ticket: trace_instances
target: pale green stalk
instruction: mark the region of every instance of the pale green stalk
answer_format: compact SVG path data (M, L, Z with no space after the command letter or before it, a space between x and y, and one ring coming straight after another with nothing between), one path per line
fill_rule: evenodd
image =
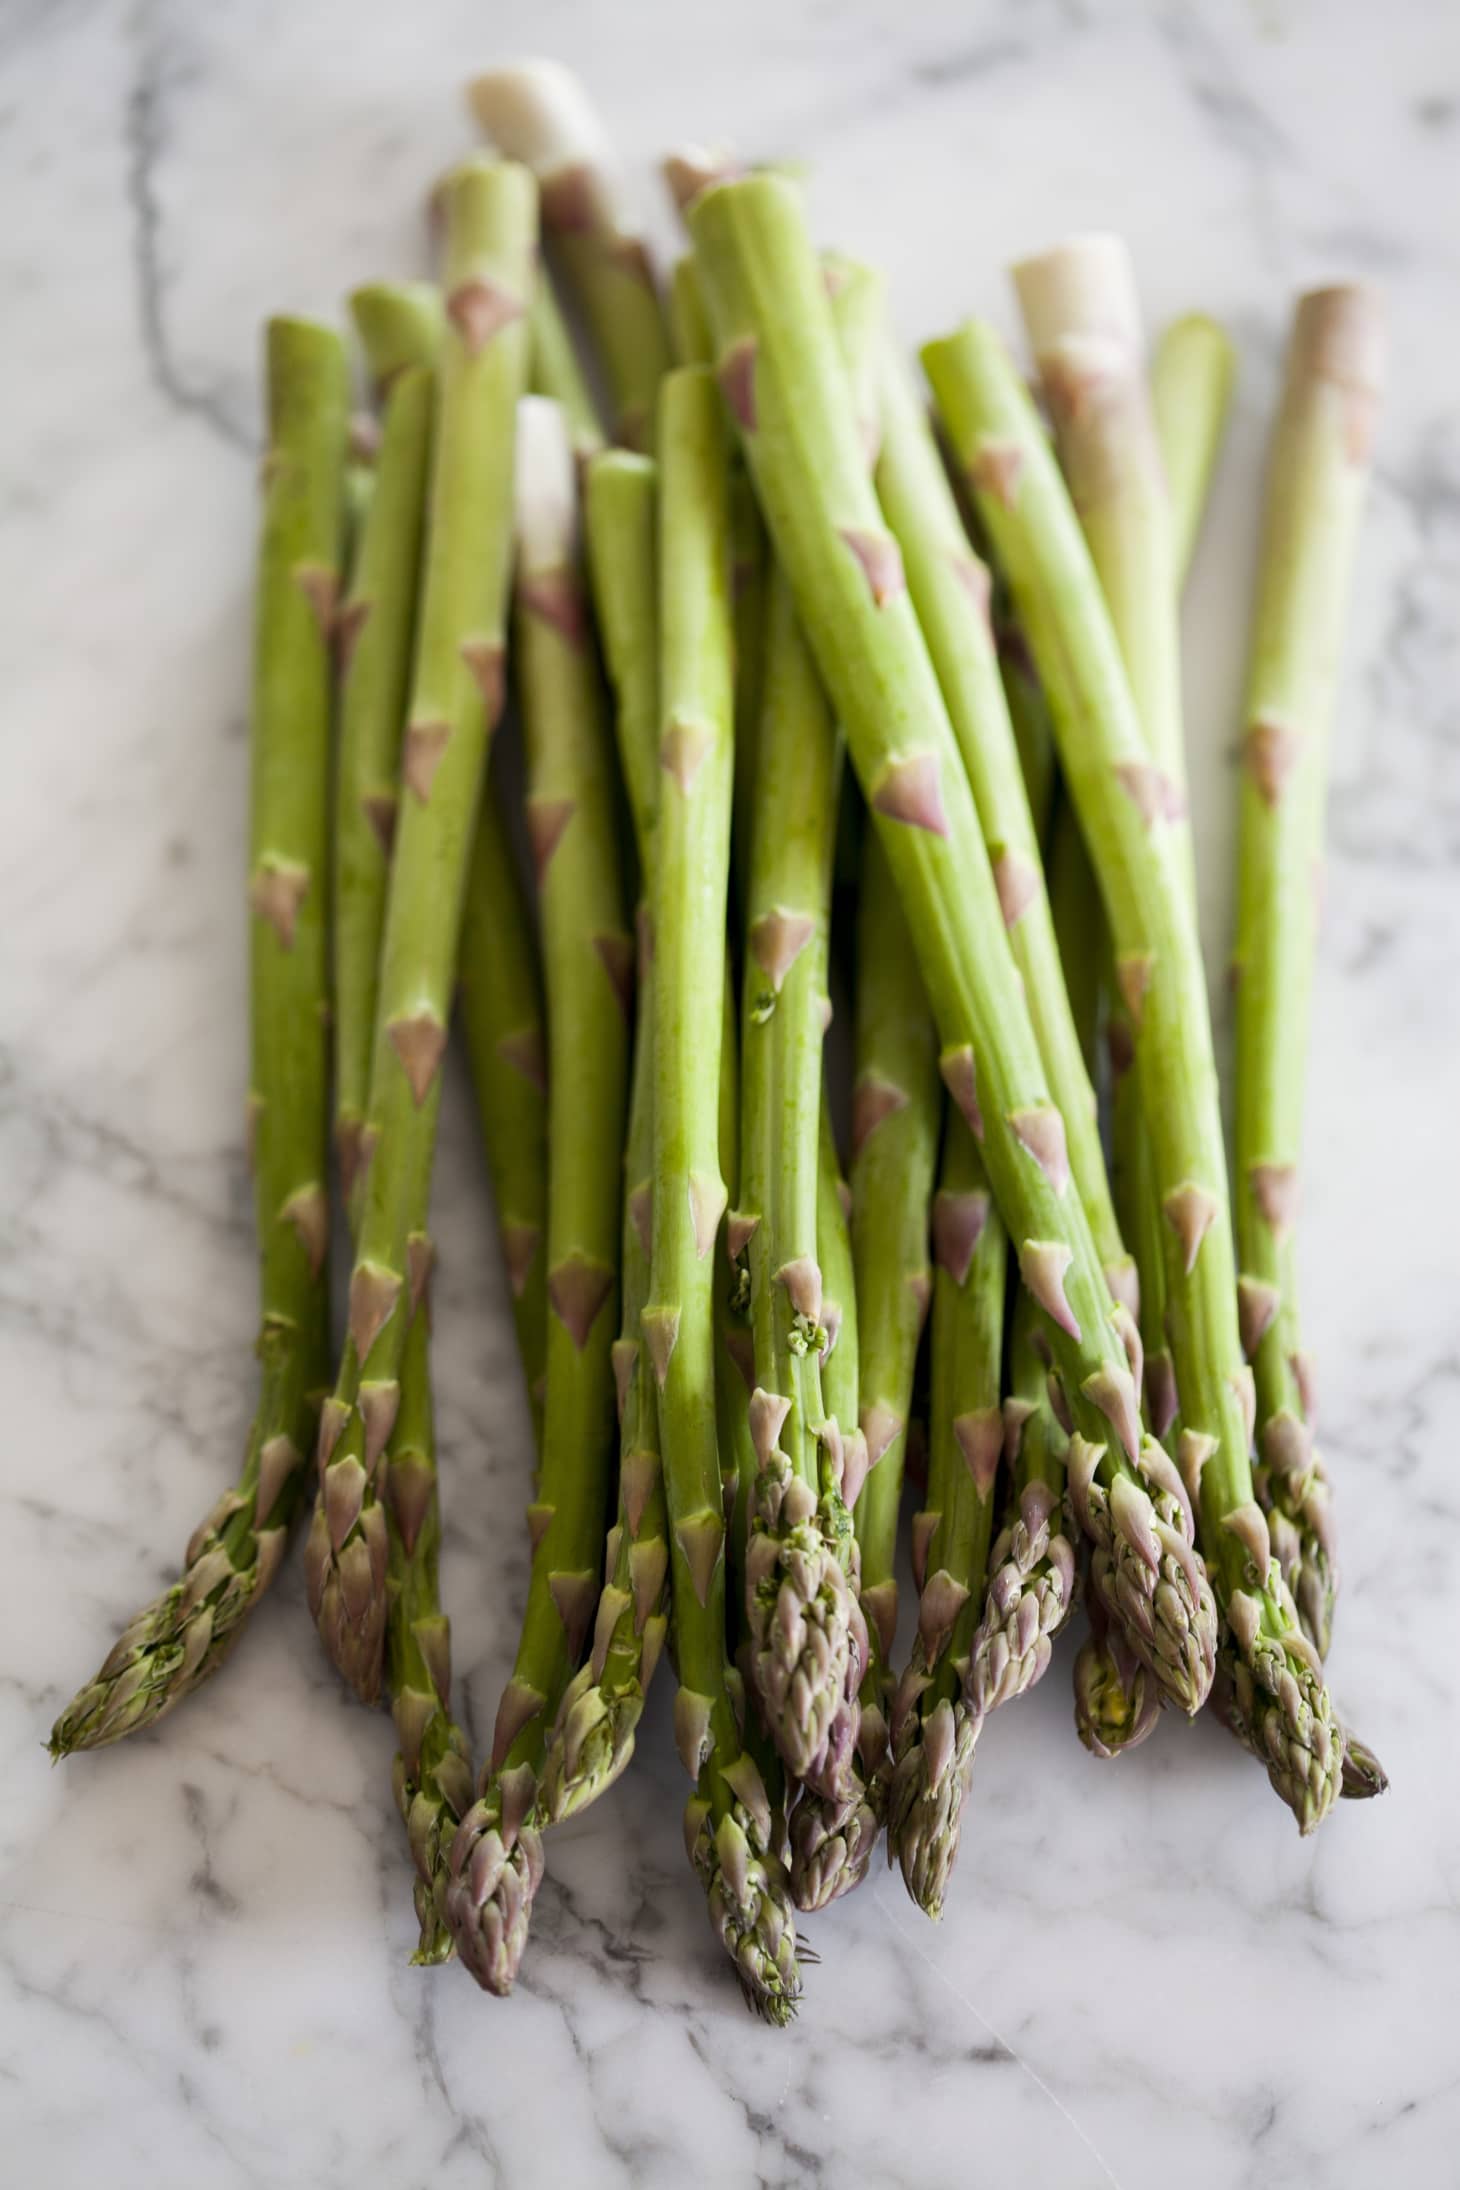
M1151 394L1157 439L1169 494L1174 562L1181 578L1190 566L1226 426L1237 369L1236 348L1223 326L1204 314L1190 313L1171 322L1160 334L1151 362Z
M540 267L532 292L530 327L531 349L529 374L531 390L559 403L567 419L575 458L583 466L605 446L605 438L597 407L547 271Z

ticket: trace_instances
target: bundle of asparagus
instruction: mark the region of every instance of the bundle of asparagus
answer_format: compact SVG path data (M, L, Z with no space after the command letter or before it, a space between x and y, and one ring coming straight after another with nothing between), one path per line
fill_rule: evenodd
M595 116L572 77L538 63L483 76L471 101L504 158L469 160L440 186L442 283L373 284L350 299L378 412L350 433L342 343L304 321L271 322L253 733L250 1129L262 1274L262 1392L242 1474L193 1535L180 1581L138 1615L53 1729L53 1754L112 1742L172 1708L220 1664L280 1562L316 1444L318 1499L305 1553L309 1600L329 1656L363 1701L390 1698L423 1962L458 1956L487 1990L511 1990L558 1822L590 1807L630 1763L654 1668L672 1635L688 1858L746 2001L770 2023L790 2020L803 1987L796 1919L856 1887L883 1838L920 1907L944 1907L988 1718L1043 1678L1083 1583L1090 1629L1073 1661L1076 1729L1092 1754L1112 1758L1212 1696L1305 1831L1385 1777L1336 1717L1324 1678L1336 1587L1330 1486L1313 1441L1313 1376L1297 1323L1294 1217L1327 733L1382 361L1379 305L1356 287L1300 300L1273 444L1240 787L1235 1192L1229 1194L1186 797L1177 603L1221 441L1234 352L1208 320L1178 321L1147 368L1132 270L1114 238L1081 238L1015 271L1053 441L1001 343L976 324L923 350L945 448L886 326L876 276L811 248L795 183L695 151L665 163L692 241L666 312ZM474 1799L468 1738L452 1717L430 1364L430 1183L453 981L474 1079L537 1449L522 1458L532 1559L520 1639ZM337 1378L326 1390L330 1019L336 1149L354 1256ZM899 1522L924 1388L926 1473L908 1530L917 1620L898 1625ZM527 798L514 816L486 763L509 693L526 747ZM827 1043L833 963L851 967L855 1039ZM518 842L531 846L536 904L518 883Z

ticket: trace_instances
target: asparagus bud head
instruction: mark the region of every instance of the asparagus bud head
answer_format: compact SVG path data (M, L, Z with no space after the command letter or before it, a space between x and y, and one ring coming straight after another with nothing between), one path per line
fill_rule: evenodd
M1049 1485L1036 1478L1026 1484L995 1542L990 1559L990 1576L980 1623L973 1640L965 1694L967 1705L976 1720L1031 1688L1047 1670L1054 1640L1069 1618L1076 1592L1076 1564L1073 1546L1060 1527L1056 1496Z
M801 1991L793 1907L785 1874L769 1846L765 1827L771 1813L751 1760L743 1752L733 1768L740 1787L754 1787L758 1798L749 1802L736 1795L727 1808L713 1804L700 1789L716 1768L712 1760L685 1812L685 1835L691 1861L705 1891L711 1923L732 1964L746 2003L763 2021L782 2028L793 2020Z
M946 1892L958 1855L962 1814L970 1783L978 1722L961 1701L944 1697L925 1715L910 1707L902 1717L899 1750L891 1781L888 1810L889 1849L897 1858L909 1896L933 1920L941 1919Z
M1211 1687L1216 1654L1217 1614L1210 1582L1195 1547L1192 1504L1169 1456L1153 1438L1144 1436L1131 1474L1115 1473L1107 1487L1096 1475L1105 1450L1076 1435L1069 1447L1069 1479L1072 1508L1092 1546L1090 1580L1114 1622L1121 1626L1167 1698L1191 1716L1200 1708Z
M1227 1601L1219 1677L1223 1714L1238 1737L1266 1766L1273 1788L1290 1807L1304 1837L1317 1828L1341 1791L1346 1749L1345 1733L1333 1710L1317 1652L1298 1624L1276 1560L1272 1559L1262 1591L1234 1590Z
M1076 1656L1073 1675L1075 1724L1080 1740L1092 1754L1107 1761L1143 1742L1154 1729L1159 1717L1161 1697L1157 1682L1130 1648L1119 1628L1110 1622L1094 1593L1090 1598L1091 1630Z
M482 1988L501 1998L510 1994L526 1946L533 1903L545 1871L542 1844L533 1809L534 1779L530 1768L523 1765L491 1779L458 1828L450 1852L443 1912L461 1960Z

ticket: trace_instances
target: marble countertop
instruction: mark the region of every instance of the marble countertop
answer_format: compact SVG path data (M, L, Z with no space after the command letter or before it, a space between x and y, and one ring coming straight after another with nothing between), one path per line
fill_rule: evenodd
M8 1422L0 1491L0 2169L12 2183L217 2186L716 2185L1053 2183L1142 2189L1453 2182L1460 2148L1456 1539L1460 1328L1453 1137L1460 1106L1460 396L1460 26L1431 0L1253 0L1247 5L739 0L722 14L654 2L232 1L11 0L0 14L0 167L6 331L0 347L0 681L9 728L0 834L0 1349ZM51 1773L40 1746L57 1707L172 1563L241 1448L252 1404L253 1259L243 1157L245 714L260 319L273 308L333 309L350 283L418 264L424 187L470 136L457 88L470 69L527 47L579 64L651 202L650 158L686 134L807 160L820 233L885 264L910 339L977 307L1012 317L1002 267L1074 226L1113 225L1132 240L1151 320L1199 303L1230 322L1243 352L1238 409L1187 614L1189 712L1207 946L1219 967L1230 926L1232 767L1262 449L1290 295L1313 280L1360 273L1388 291L1395 345L1336 732L1327 923L1314 1015L1304 1279L1347 1571L1332 1677L1394 1778L1383 1803L1343 1809L1309 1845L1210 1718L1101 1767L1072 1738L1067 1664L988 1732L948 1919L931 1927L887 1874L813 1926L821 1960L794 2033L752 2025L722 1969L680 1847L681 1784L660 1683L633 1771L600 1809L558 1834L517 1998L491 2003L458 1972L413 1971L408 1863L389 1796L390 1726L347 1705L310 1635L296 1561L227 1672L157 1734ZM474 1127L453 1082L439 1168L439 1385L461 1708L480 1740L508 1665L521 1593L525 1424Z

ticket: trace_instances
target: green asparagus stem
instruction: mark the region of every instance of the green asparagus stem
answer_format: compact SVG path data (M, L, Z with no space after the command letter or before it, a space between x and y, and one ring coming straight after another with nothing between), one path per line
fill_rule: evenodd
M430 287L377 284L355 292L350 306L384 410L373 484L338 625L340 727L335 789L334 944L335 980L335 1133L345 1205L352 1199L368 1100L389 859L397 812L400 750L409 680L435 398L434 360L440 346L440 293Z
M519 875L497 781L490 774L482 789L468 873L461 929L457 1002L475 1094L537 1449L541 1449L547 1362L547 1269L548 1129L546 1041L537 937Z
M685 368L666 379L660 404L660 797L652 904L656 960L653 1121L654 1173L651 1299L640 1320L658 1384L659 1423L672 1534L671 1566L679 1682L674 1721L680 1756L696 1784L685 1813L686 1846L748 2004L766 2020L783 2025L793 2015L801 1984L787 1883L772 1844L772 1815L763 1780L741 1739L727 1661L723 1495L715 1415L715 1248L726 1206L718 1123L731 798L733 718L726 445L715 380L704 368Z
M913 1519L914 1575L919 1588L918 1628L909 1665L899 1683L891 1724L895 1763L888 1810L889 1841L911 1898L931 1917L938 1920L958 1850L962 1810L971 1772L979 1719L964 1699L972 1644L981 1613L993 1520L996 1479L1005 1438L1000 1389L1008 1242L995 1210L974 1138L956 1108L948 1114L939 1187L933 1207L932 1391L927 1508Z
M429 1241L417 1260L411 1317L400 1368L401 1399L387 1451L393 1509L399 1517L389 1540L390 1615L387 1631L387 1675L399 1748L394 1763L394 1790L417 1871L415 1902L421 1937L412 1962L431 1965L448 1959L454 1949L443 1916L446 1859L457 1824L472 1802L470 1747L450 1712L450 1627L441 1605L439 1578L440 1519L430 1372Z
M849 1222L850 1191L842 1175L827 1101L823 1095L818 1134L817 1207L817 1250L823 1278L822 1326L827 1340L820 1359L823 1402L828 1415L849 1427L842 1432L844 1447L859 1436L859 1331ZM857 1482L865 1478L866 1466L852 1461Z
M686 255L676 262L671 273L669 316L671 346L676 365L709 364L713 362L713 344L692 256Z
M630 1760L646 1693L666 1635L669 1591L668 1527L653 1379L641 1344L641 1314L649 1295L653 1154L653 958L646 897L639 909L637 1013L625 1158L620 1335L612 1350L619 1412L619 1487L615 1525L610 1532L591 1655L564 1692L542 1770L540 1802L552 1823L584 1809L611 1785ZM585 512L590 571L613 694L620 769L628 789L640 870L647 891L654 864L658 790L657 619L654 528L657 473L652 461L623 452L607 452L588 468Z
M550 1729L593 1622L615 1443L612 1348L617 1306L632 947L625 925L615 823L613 760L586 615L579 562L577 491L566 415L550 399L528 396L519 412L513 642L528 768L527 815L537 868L549 1037L548 1339L541 1469L529 1520L533 1546L527 1605L512 1676L501 1699L479 1799L462 1821L451 1853L445 1912L463 1960L484 1989L504 1995L515 1980L542 1866L537 1783Z
M53 1758L112 1742L160 1717L206 1680L228 1654L277 1569L300 1498L319 1394L328 1374L328 964L326 903L331 642L340 578L349 381L342 343L333 331L302 320L274 319L266 332L268 451L255 611L250 879L251 1072L248 1115L261 1269L260 1396L238 1483L222 1495L186 1546L183 1577L130 1621L99 1670L59 1716L49 1741Z
M1076 1551L1062 1528L1067 1438L1054 1410L1035 1306L1022 1287L1015 1298L1010 1341L1009 1392L1003 1408L1004 1448L1010 1476L1002 1526L989 1554L987 1588L970 1653L966 1695L977 1733L986 1714L1034 1687L1048 1669L1054 1641L1072 1613L1076 1592ZM1156 1683L1149 1682L1152 1695L1159 1701Z
M792 1816L792 1878L798 1906L813 1911L861 1883L881 1835L891 1772L892 1647L897 1623L896 1538L915 1359L931 1291L928 1232L941 1107L935 1031L885 850L874 831L864 839L857 921L852 1187L852 1238L859 1333L861 1461L869 1470L860 1488L844 1476L844 1489L855 1496L854 1519L861 1560L861 1605L869 1639L868 1663L860 1687L853 1792L839 1804L804 1796Z
M1300 1339L1296 1290L1296 1197L1326 784L1327 743L1383 363L1382 307L1372 291L1351 287L1311 292L1298 303L1288 354L1286 384L1270 457L1265 526L1246 703L1240 818L1239 908L1236 953L1236 1204L1242 1337L1257 1378L1258 1496L1267 1514L1271 1542L1310 1642L1327 1654L1337 1582L1326 1475L1312 1438L1312 1373Z
M412 700L404 744L404 787L388 896L368 1120L360 1147L364 1181L346 1341L335 1390L320 1416L320 1494L305 1554L309 1601L328 1655L363 1701L378 1697L383 1667L388 1540L378 1492L386 1443L399 1398L398 1369L406 1331L408 1242L425 1220L470 841L490 732L501 702L503 620L509 567L515 403L526 372L526 314L536 213L533 179L519 167L471 161L446 186L446 312L426 554Z
M689 216L719 354L719 376L740 429L770 533L828 690L841 715L865 797L883 835L943 1045L941 1068L974 1129L1026 1283L1039 1297L1072 1412L1101 1477L1084 1510L1100 1542L1099 1573L1133 1639L1175 1702L1194 1711L1209 1687L1215 1624L1206 1576L1192 1550L1190 1510L1167 1455L1140 1434L1127 1347L1133 1338L1128 1311L1113 1306L1078 1196L1071 1194L1060 1114L1051 1102L956 743L902 577L901 563L864 470L852 402L841 376L830 314L794 193L774 177L758 177L706 190Z
M1172 322L1159 337L1151 363L1151 395L1157 439L1169 494L1173 556L1177 573L1183 578L1189 566L1208 498L1212 475L1225 430L1236 373L1236 351L1229 335L1214 319L1194 312Z
M1034 829L1041 846L1047 842L1057 783L1057 765L1047 706L1024 641L1008 605L1007 589L995 582L992 599L993 622L1001 679Z
M1167 817L1180 810L1169 775L1148 751L1089 554L1027 392L995 336L972 325L923 353L956 456L970 476L989 538L1006 571L1051 708L1062 765L1100 883L1132 1022L1143 1108L1163 1217L1168 1318L1182 1411L1181 1478L1166 1477L1172 1502L1200 1499L1203 1541L1225 1616L1224 1656L1274 1785L1307 1833L1322 1820L1337 1790L1343 1749L1316 1652L1301 1631L1254 1495L1248 1456L1254 1392L1238 1334L1232 1237L1215 1068L1183 830ZM1095 1451L1082 1429L1071 1441L1068 1470L1075 1509L1086 1527L1099 1511L1091 1491ZM1096 1559L1092 1572L1112 1614L1119 1615ZM1162 1543L1152 1535L1147 1556L1159 1562Z
M1105 1171L1094 1093L1072 1017L1054 934L1041 857L999 671L989 612L990 582L986 568L970 548L950 486L918 396L899 359L887 355L882 388L883 438L875 480L886 521L901 553L909 594L923 631L968 775L1013 956L1020 973L1049 1087L1062 1116L1074 1180L1112 1292L1135 1314L1138 1304L1134 1264L1122 1241Z
M605 446L605 438L597 407L546 270L540 268L532 292L530 324L530 384L532 391L558 402L567 417L575 459L583 466Z
M543 224L552 257L581 312L604 367L614 415L614 439L634 449L649 447L659 381L669 365L669 347L652 270L641 238L624 224L620 187L601 125L576 77L556 62L535 61L483 74L469 86L468 97L478 121L502 153L531 167L541 187Z

